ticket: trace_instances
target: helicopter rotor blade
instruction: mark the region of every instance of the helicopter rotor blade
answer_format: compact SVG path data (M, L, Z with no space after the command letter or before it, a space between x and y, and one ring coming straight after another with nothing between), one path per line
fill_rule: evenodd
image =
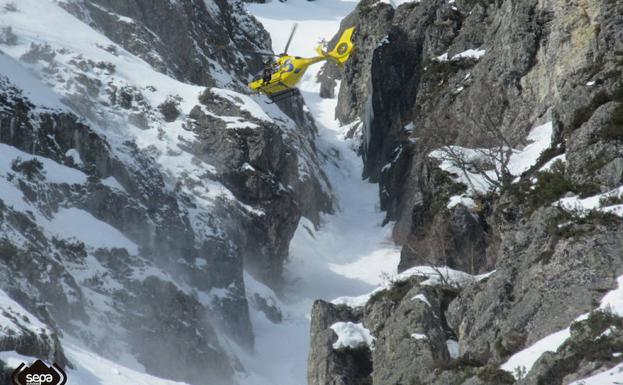
M266 56L277 57L280 56L271 52L263 51L256 51L252 50L238 49L238 51L245 53L258 54L256 55Z
M292 28L289 38L285 47L284 54L287 54L288 50L294 35L298 27L298 23L295 23Z

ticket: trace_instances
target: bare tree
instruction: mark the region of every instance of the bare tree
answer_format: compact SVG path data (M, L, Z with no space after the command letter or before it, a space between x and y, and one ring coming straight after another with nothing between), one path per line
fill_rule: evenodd
M422 257L422 263L431 269L439 280L441 286L448 289L461 291L461 283L455 280L450 279L447 268L449 262L447 256L446 247L451 238L451 234L449 230L442 220L435 220L428 229L422 236L422 242L417 243L420 249L416 250L411 243L407 242L404 246L411 252Z
M469 186L476 193L480 193L474 179L474 175L480 176L493 190L503 191L509 187L513 180L513 176L509 168L511 157L514 151L511 142L497 125L487 116L484 123L476 122L473 118L467 117L476 128L477 134L484 145L476 148L466 148L457 146L452 140L451 135L437 121L433 121L435 129L432 135L437 145L441 146L436 150L441 152L441 156L435 156L441 160L446 160L461 170L462 174Z

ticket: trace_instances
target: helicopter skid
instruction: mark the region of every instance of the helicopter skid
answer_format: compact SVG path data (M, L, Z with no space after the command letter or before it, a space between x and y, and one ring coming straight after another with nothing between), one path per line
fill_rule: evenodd
M270 104L274 104L289 99L294 96L296 95L300 95L300 91L298 89L294 88L293 89L289 89L275 94L270 95L271 102L268 103Z

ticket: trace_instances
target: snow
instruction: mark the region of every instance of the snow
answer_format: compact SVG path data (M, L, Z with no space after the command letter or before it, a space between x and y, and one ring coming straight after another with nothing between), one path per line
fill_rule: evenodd
M0 49L0 76L5 76L9 78L11 82L19 88L23 90L23 95L30 99L31 102L37 105L55 109L68 109L61 102L59 97L46 85L41 81L37 75L27 70L18 62L14 59L8 56Z
M542 354L548 351L555 351L570 337L570 329L567 328L550 335L536 342L527 348L521 351L516 353L507 360L500 368L514 374L516 369L525 369L526 373L530 371L535 362L540 358Z
M563 163L566 163L566 154L562 154L553 158L547 162L541 167L539 171L550 171L552 167L555 163L559 161Z
M219 182L205 177L216 173L213 165L200 160L184 149L191 143L197 140L196 134L184 128L184 116L198 103L198 97L206 88L184 83L157 71L143 60L133 55L63 9L58 2L47 0L19 0L19 12L0 13L0 24L10 25L19 38L19 44L13 46L1 45L5 54L0 55L0 74L6 74L16 85L26 87L26 93L34 102L64 109L63 102L80 99L81 95L76 78L86 76L103 84L117 89L129 86L142 94L145 103L153 108L172 97L178 99L182 118L170 123L162 122L157 115L147 114L147 127L137 127L126 110L111 105L103 89L98 97L89 97L94 106L82 106L79 115L96 133L106 138L114 154L131 166L133 160L127 153L125 142L134 142L140 150L148 150L159 164L169 188L177 186L194 199L191 222L197 233L210 235L204 220L204 211L213 208L215 200L222 199L234 202L253 214L262 215L262 213L237 201L233 194ZM295 126L277 107L266 106L266 97L245 95L225 88L232 87L233 78L222 70L221 76L215 73L216 85L211 91L235 104L255 118L269 122L279 118L285 127ZM32 64L19 63L15 60L30 50L31 44L48 44L55 53L54 62L55 76L43 75L39 78L30 72L46 73L51 65L42 61ZM74 65L79 60L101 62L114 66L114 71L94 69L86 72ZM218 116L229 128L258 126L239 118ZM108 186L123 191L113 180L105 180ZM118 16L124 22L134 22L130 19ZM110 52L103 47L113 47L116 51ZM0 6L7 1L0 0Z
M508 166L509 170L512 175L518 176L532 167L537 161L543 151L551 147L553 131L553 125L551 121L532 129L526 139L531 142L522 150L511 155Z
M338 337L338 340L332 345L333 349L350 348L354 349L364 345L371 347L373 347L375 338L371 335L370 331L363 326L362 323L344 322L337 322L330 326L330 327Z
M286 266L285 276L287 284L283 291L288 295L276 302L284 314L284 321L280 324L271 323L263 313L251 308L251 319L256 336L255 355L249 357L240 352L242 365L248 369L248 373L239 375L242 383L256 385L294 385L306 383L306 373L309 344L310 310L315 299L329 300L342 296L344 301L350 304L366 301L372 291L384 281L386 276L395 276L401 249L393 243L391 235L393 224L382 225L385 214L379 210L378 185L361 180L362 162L355 150L356 142L344 137L350 127L340 127L334 116L336 99L321 99L315 77L321 65L309 67L300 84L300 90L318 127L317 148L325 154L339 154L338 158L331 156L324 166L324 170L330 181L338 207L334 215L322 215L319 228L306 218L301 219L290 246L290 258ZM290 49L290 53L303 56L315 56L314 44L323 39L330 40L338 30L341 19L353 10L358 2L337 0L323 1L290 0L284 3L274 1L264 4L253 3L246 5L271 34L274 51L282 51L293 23L298 21L299 27ZM260 290L262 296L271 296L271 291L246 274L245 281L248 293Z
M453 56L449 59L449 55L447 52L441 55L434 58L435 61L444 62L450 60L454 61L467 58L470 59L474 59L479 60L487 51L483 49L469 49Z
M401 5L411 3L420 3L420 0L381 0L380 3L390 4L391 5L395 8L399 7Z
M422 294L419 294L413 297L412 298L413 301L418 300L424 303L429 306L431 306L431 305L427 298Z
M23 327L37 335L44 334L52 335L52 334L49 328L15 301L8 296L6 292L0 289L0 337L9 337L19 335L23 333Z
M416 266L411 268L410 268L392 278L392 282L403 281L413 277L421 277L426 279L420 285L431 286L436 286L445 283L452 285L464 286L469 283L477 281L484 278L489 275L474 276L464 272L443 266L436 267L428 266Z
M51 233L63 238L73 238L86 244L98 248L126 248L130 254L138 254L138 246L127 238L118 230L104 222L99 220L86 211L75 208L66 208L58 211L50 222L50 226L46 226Z
M497 188L490 180L497 180L496 168L500 174L502 165L495 150L484 148L473 149L456 146L448 146L431 152L430 156L441 162L439 167L453 175L455 181L468 187L467 192L459 196L452 196L446 207L451 208L460 203L464 204L468 207L474 207L474 202L467 199L475 195L484 194ZM507 168L511 175L516 177L515 182L519 181L519 176L528 170L536 164L543 151L551 147L552 143L553 128L552 121L532 128L527 138L530 143L520 150L514 148L508 160ZM483 163L490 164L490 170L486 170L483 175L474 170L463 170L456 162L457 157L468 163Z
M186 385L183 383L160 379L150 375L133 370L127 368L97 355L79 346L64 340L63 345L66 356L76 368L66 370L69 385L119 385L123 384L142 385ZM33 362L36 358L21 355L13 351L4 351L0 353L0 360L6 362L9 367L15 368L24 362Z
M456 270L443 266L436 267L428 266L415 266L399 274L387 275L381 284L368 293L355 296L341 296L334 299L331 302L338 305L346 305L354 308L364 306L372 296L381 291L391 288L394 283L406 280L413 277L418 277L425 278L420 285L431 286L437 286L445 283L451 285L462 286L485 279L495 272L495 270L488 273L474 276L464 272ZM419 299L417 295L411 299L415 300Z
M423 340L428 338L425 334L419 333L412 333L411 336L413 339L418 340Z
M28 212L35 216L37 224L48 234L63 239L71 239L83 242L88 246L96 248L126 248L129 252L135 254L139 252L136 244L126 238L121 232L110 225L94 217L86 211L74 208L61 208L50 217L46 214L41 213L38 208L25 200L22 192L11 183L9 176L15 173L11 168L12 164L15 160L28 161L32 159L38 160L42 165L42 173L48 183L60 184L64 183L81 185L87 183L87 176L83 172L60 164L48 158L32 155L19 150L17 148L0 143L0 200L17 211ZM123 189L112 177L102 182L112 187ZM78 156L69 150L70 156Z
M623 364L618 364L612 368L600 373L593 375L593 376L572 382L568 385L620 385L623 380Z
M623 383L623 364L618 364L617 366L602 372L580 380L572 382L570 385L618 385ZM606 309L611 311L619 316L623 316L623 276L619 276L617 279L618 287L615 289L607 293L602 299L600 303L599 309L605 310ZM619 357L622 353L614 353L613 357ZM584 315L578 318L583 318L588 315Z
M451 196L447 204L447 209L451 209L455 207L460 204L468 208L469 209L475 208L476 204L472 197L462 194L463 195L459 195Z
M259 104L254 101L251 97L229 90L225 89L211 88L210 91L217 95L226 99L235 104L239 105L241 109L250 113L255 118L269 122L273 122L273 119L268 116L265 111L261 108Z
M333 304L340 305L345 305L353 308L362 307L366 304L373 295L383 290L385 288L381 287L376 289L369 293L356 296L341 296L336 298L331 301Z
M448 54L447 52L439 56L435 57L435 60L443 62L446 61L448 61Z
M0 177L7 177L7 173L14 173L11 168L13 161L19 159L22 161L28 161L34 158L43 164L43 173L48 182L53 183L84 184L87 179L87 175L80 171L60 164L48 158L32 155L25 152L21 151L14 147L0 143Z
M397 275L400 248L392 242L393 223L383 226L384 214L379 207L377 185L361 180L362 162L355 151L356 141L344 138L349 127L341 127L334 118L336 100L318 98L319 84L314 81L320 65L309 68L300 85L301 91L319 130L316 147L330 158L323 167L333 188L337 204L335 215L323 215L318 228L306 218L301 219L290 248L290 259L285 272L285 298L278 298L272 290L245 273L244 278L247 297L258 295L283 311L284 319L279 325L272 322L258 309L250 308L250 316L255 335L255 352L249 352L225 341L223 345L238 357L246 371L236 373L238 382L253 385L293 385L305 383L309 343L310 311L313 301L318 298L360 306L373 294L387 287L397 279L406 279L410 274L423 276L427 285L438 285L441 281L437 273L425 267ZM14 61L29 49L30 43L48 42L56 49L63 48L70 52L54 58L62 74L70 80L75 75L69 62L78 54L87 59L112 63L116 69L114 75L97 75L100 81L118 86L132 85L143 94L150 105L156 106L172 95L180 96L180 111L187 112L193 107L204 88L179 82L153 70L148 64L127 52L65 11L54 1L20 0L20 14L0 14L2 23L12 26L21 43L13 47L1 46L8 55L0 55L0 71L16 82L23 82L36 102L64 109L61 100L70 93L62 82L45 84ZM197 183L191 187L183 186L184 191L195 197L198 206L209 208L210 202L217 198L234 199L233 194L219 183L205 178L216 170L212 165L198 162L192 155L180 149L180 143L195 141L194 135L183 128L181 119L171 123L151 122L146 130L127 124L127 115L100 107L90 124L110 141L113 150L126 140L135 141L139 149L152 152L174 187L180 175ZM338 29L340 21L358 4L352 0L313 1L290 0L247 5L271 34L275 52L282 51L292 23L299 22L300 26L290 49L292 54L313 56L316 42L330 39ZM82 210L62 208L51 218L37 217L37 221L49 233L82 241L90 247L123 247L136 254L138 247L118 230ZM179 383L157 379L106 360L82 348L74 341L63 341L68 358L77 368L70 372L71 383L77 385L95 384L104 385L132 384L171 385ZM288 118L275 106L268 105L265 97L243 95L226 89L230 80L225 75L211 92L234 103L257 119L268 122L288 122ZM15 155L27 160L33 157L5 146L0 148L0 198L22 211L32 211L37 215L36 209L25 202L20 191L7 181L6 174ZM47 180L56 183L86 183L86 174L42 157ZM371 346L375 338L360 324L335 325L345 347L360 340ZM173 281L166 273L149 266L133 270L129 279L140 279L155 276L166 281ZM442 267L443 279L458 284L480 279ZM113 308L109 298L85 290L90 300L102 302L98 306ZM251 123L228 117L221 117L229 127L252 127ZM213 290L204 301L227 296L229 289ZM101 181L107 186L123 191L123 187L112 176ZM263 215L261 211L242 205L250 214ZM101 48L113 45L117 50L116 56ZM194 217L193 226L200 226L199 219ZM206 260L197 259L198 267Z
M530 371L535 362L540 358L542 354L548 351L555 352L570 336L570 328L566 328L549 335L541 339L525 349L516 353L507 360L500 368L514 374L515 368L524 368L526 373ZM619 316L623 316L623 275L617 278L617 288L608 292L601 300L598 309L610 311ZM605 379L605 376L596 375L587 379L596 382L588 382L584 385L605 385L610 383L603 383L598 381ZM617 372L617 376L613 377L612 371L606 371L608 379L616 381L623 381L623 373ZM575 321L580 321L588 318L589 313L585 313L576 318ZM599 380L591 380L596 377ZM573 384L580 385L577 382Z
M453 56L451 60L455 60L465 58L480 59L487 52L483 49L469 49Z
M581 198L577 196L563 198L553 204L563 209L581 216L585 216L594 210L613 214L623 218L623 204L604 205L603 200L610 198L623 198L623 185L610 191L585 198Z
M83 163L80 157L79 152L75 149L70 149L65 153L65 157L70 158L72 159L74 164L77 165L81 166L84 164Z
M101 180L101 183L113 189L120 190L118 191L126 192L125 188L121 185L115 177L111 176Z

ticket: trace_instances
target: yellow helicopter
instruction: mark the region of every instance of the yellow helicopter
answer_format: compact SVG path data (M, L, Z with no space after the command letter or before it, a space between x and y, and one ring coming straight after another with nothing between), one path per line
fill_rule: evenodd
M326 51L321 44L316 49L319 55L311 58L304 58L297 56L288 55L287 52L297 27L296 23L292 30L285 48L284 53L278 55L274 64L268 64L263 73L254 78L252 82L247 86L253 90L268 95L271 99L273 103L286 99L299 92L296 86L303 76L308 67L314 64L322 61L329 60L337 64L342 68L344 64L348 59L353 51L354 47L352 40L352 36L354 32L354 27L345 30L332 51Z

